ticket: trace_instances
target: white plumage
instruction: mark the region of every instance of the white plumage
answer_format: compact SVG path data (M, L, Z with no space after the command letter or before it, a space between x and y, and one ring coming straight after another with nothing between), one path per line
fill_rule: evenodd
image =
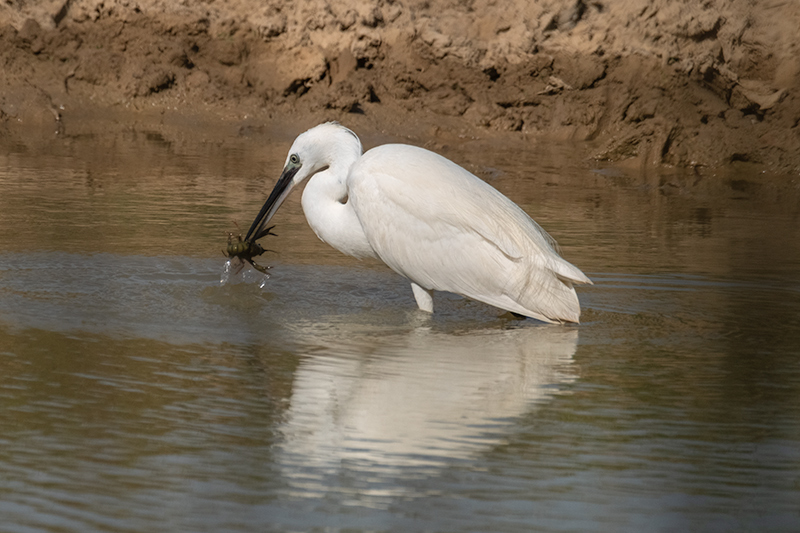
M548 322L579 322L580 306L573 284L591 284L590 280L578 269L560 256L556 242L516 204L476 176L440 155L415 146L396 144L379 146L362 155L361 143L355 133L336 123L325 123L300 134L292 145L282 175L247 235L252 242L263 236L268 222L293 187L310 177L302 198L302 206L309 224L320 239L346 254L358 257L377 257L396 272L409 279L419 308L433 312L433 290L452 292L513 312Z

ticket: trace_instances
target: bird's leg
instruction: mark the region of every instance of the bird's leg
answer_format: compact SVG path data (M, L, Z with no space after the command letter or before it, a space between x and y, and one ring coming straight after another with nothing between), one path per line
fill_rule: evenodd
M415 299L420 310L430 313L433 313L433 290L426 290L412 281L411 286Z

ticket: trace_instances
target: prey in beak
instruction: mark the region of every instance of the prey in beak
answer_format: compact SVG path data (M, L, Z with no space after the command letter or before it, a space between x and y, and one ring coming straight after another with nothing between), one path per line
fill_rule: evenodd
M296 183L294 178L302 166L297 155L292 154L288 159L282 173L265 203L253 222L244 239L240 233L235 241L233 234L229 232L228 246L225 255L232 260L238 259L240 263L237 273L246 262L259 271L266 274L267 267L262 267L252 259L268 251L255 241L269 235L276 235L270 231L275 227L267 225Z
M241 261L240 270L246 261L258 271L266 274L267 267L263 267L257 264L253 259L267 251L256 241L268 235L276 235L270 231L275 227L267 225L294 186L293 179L302 165L296 155L292 155L289 159L282 173L264 205L253 222L244 239L243 240L240 233L235 241L233 234L229 233L228 245L225 255L232 260L237 259Z
M245 263L249 263L253 268L265 274L270 267L264 267L256 263L253 258L261 255L269 250L264 249L260 244L242 239L241 233L236 236L236 240L234 240L234 234L229 232L227 249L222 253L230 259L232 264L237 260L239 264L235 266L234 274L239 274ZM276 235L270 231L275 227L273 226L266 228L264 235Z

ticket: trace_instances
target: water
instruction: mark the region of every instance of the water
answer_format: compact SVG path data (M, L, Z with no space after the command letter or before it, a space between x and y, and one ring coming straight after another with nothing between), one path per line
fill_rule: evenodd
M591 276L596 285L580 289L584 323L573 328L509 320L492 308L450 295L437 295L434 317L417 312L407 283L377 263L352 260L322 245L305 225L296 195L282 209L259 263L272 266L268 280L254 271L221 286L227 232L247 228L276 178L291 139L232 138L213 142L131 131L112 135L28 140L4 147L0 160L0 502L0 529L5 532L262 531L796 531L800 526L800 195L791 181L771 181L747 169L707 178L584 167L574 161L569 146L545 146L520 154L476 141L440 148L519 202L559 240L567 257Z

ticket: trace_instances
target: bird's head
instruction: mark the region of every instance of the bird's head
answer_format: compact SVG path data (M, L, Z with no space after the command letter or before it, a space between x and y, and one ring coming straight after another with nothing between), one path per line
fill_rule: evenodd
M265 228L280 206L294 187L316 173L337 165L346 165L348 169L360 156L362 150L360 140L352 131L335 122L329 122L317 126L305 132L297 137L289 151L281 174L267 200L248 231L245 241L253 242L266 235Z

